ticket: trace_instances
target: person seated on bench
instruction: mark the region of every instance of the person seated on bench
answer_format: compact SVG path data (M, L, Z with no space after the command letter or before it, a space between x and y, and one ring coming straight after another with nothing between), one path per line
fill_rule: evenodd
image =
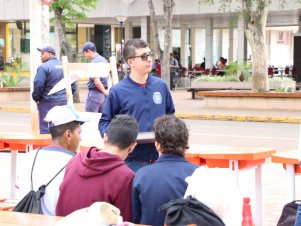
M47 114L44 120L48 123L52 140L50 145L40 149L35 161L32 175L33 187L35 191L42 185L46 184L55 176L57 172L64 167L75 154L79 146L81 129L81 125L88 120L79 116L73 109L73 108L67 105L53 107ZM59 194L59 187L63 179L65 169L63 169L46 188L45 194L41 200L42 212L46 215L55 215L55 210ZM30 191L31 187L31 171L36 152L35 150L27 154L25 165L19 175L20 180L18 184L20 191L20 197L22 197Z
M226 59L222 57L221 57L218 65L217 66L217 75L223 76L225 74L225 70L224 72L227 63L227 59Z

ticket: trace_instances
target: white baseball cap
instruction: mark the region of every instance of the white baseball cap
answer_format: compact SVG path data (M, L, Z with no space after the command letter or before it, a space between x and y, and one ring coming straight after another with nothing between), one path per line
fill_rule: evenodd
M61 106L56 106L54 107L50 110L49 111L44 119L44 121L48 122L48 127L52 127L57 126L68 123L74 121L78 122L81 124L88 121L89 120L85 118L80 116L78 113L76 113L72 107L68 105L63 105Z

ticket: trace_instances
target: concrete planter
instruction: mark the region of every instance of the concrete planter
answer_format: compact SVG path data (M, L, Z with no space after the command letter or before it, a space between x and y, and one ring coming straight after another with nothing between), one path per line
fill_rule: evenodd
M191 81L191 88L207 88L214 89L212 88L221 89L252 89L251 82L217 82L195 81Z
M279 88L283 89L285 93L286 92L289 90L292 92L293 91L295 91L296 87L296 81L282 80L276 81L278 80L274 80L269 82L270 89L275 89L275 90Z
M195 81L191 81L191 88L197 88L224 89L238 89L236 90L243 89L241 90L248 89L252 90L252 83L250 82L219 82ZM269 83L269 88L270 90L274 90L278 88L283 88L287 92L288 88L292 91L294 91L296 87L296 81L291 80L270 80Z
M210 108L240 109L271 110L286 110L301 111L301 92L290 92L292 93L284 92L277 92L259 93L255 93L250 90L220 90L218 91L202 91L197 94L204 99L204 106Z
M3 101L29 101L30 99L30 87L2 87L4 88L0 88L0 100Z

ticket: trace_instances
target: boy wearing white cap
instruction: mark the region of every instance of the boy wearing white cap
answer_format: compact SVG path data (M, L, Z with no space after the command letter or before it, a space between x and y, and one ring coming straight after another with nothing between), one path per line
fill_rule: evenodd
M55 210L59 194L59 187L63 179L65 170L64 168L69 161L74 156L79 145L81 129L81 125L88 120L81 117L68 105L64 105L62 106L55 106L48 112L44 120L48 123L52 140L50 145L37 150L33 151L28 154L24 168L22 168L22 175L20 178L20 197L23 197L30 189L30 184L31 180L30 178L32 166L34 165L32 174L33 188L35 191L42 185L46 184L62 169L63 169L46 188L45 194L41 200L42 212L46 215L55 215Z

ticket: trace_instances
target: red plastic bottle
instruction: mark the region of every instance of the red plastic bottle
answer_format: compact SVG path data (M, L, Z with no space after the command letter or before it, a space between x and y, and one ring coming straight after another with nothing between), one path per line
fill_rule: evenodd
M240 225L245 226L255 226L253 222L253 218L252 216L250 203L250 199L249 197L245 197L244 199L243 197L243 202L242 219L242 224Z

